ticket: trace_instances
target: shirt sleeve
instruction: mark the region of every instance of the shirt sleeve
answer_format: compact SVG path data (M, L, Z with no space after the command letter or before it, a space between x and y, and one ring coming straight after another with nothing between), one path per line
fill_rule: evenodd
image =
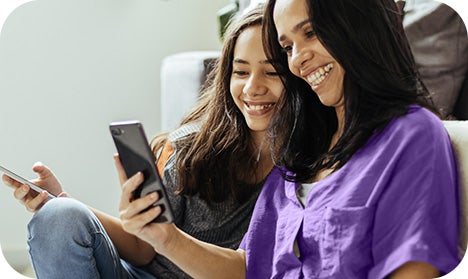
M412 261L429 263L435 267L443 274L448 273L454 269L460 261L457 251L457 247L459 235L459 215L458 184L455 159L450 140L441 123L435 127L420 127L413 131L408 130L399 137L393 140L392 152L388 152L389 165L394 167L387 170L392 172L390 181L381 192L376 208L372 245L374 265L369 274L368 278L384 278L404 264Z

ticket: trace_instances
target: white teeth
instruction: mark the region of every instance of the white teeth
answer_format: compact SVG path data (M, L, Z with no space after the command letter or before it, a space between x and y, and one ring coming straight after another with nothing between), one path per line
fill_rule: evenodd
M320 68L313 73L307 77L308 82L315 86L320 84L325 78L333 67L333 65L334 64L330 63L325 66L321 68Z
M270 104L266 105L249 105L249 107L251 110L258 111L266 109L271 107L272 105L273 107L273 104Z

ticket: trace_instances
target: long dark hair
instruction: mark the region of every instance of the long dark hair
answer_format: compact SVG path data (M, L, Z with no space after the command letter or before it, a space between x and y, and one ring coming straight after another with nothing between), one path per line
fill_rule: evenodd
M307 4L310 20L319 40L345 70L344 91L345 120L343 133L335 146L328 151L332 135L337 129L337 118L328 111L317 116L315 109L319 109L318 98L309 85L297 78L289 78L289 82L302 89L292 91L303 96L292 98L290 107L299 107L302 111L295 121L310 122L309 126L321 123L327 129L304 130L301 126L288 127L287 122L292 122L292 115L288 113L274 119L278 126L272 130L272 139L281 139L272 142L276 163L284 166L296 174L292 176L286 175L287 180L306 181L314 178L321 169L338 169L344 165L358 149L362 147L374 133L383 130L390 121L405 114L410 104L418 104L435 111L430 104L429 95L417 72L413 56L401 22L401 12L393 0L304 0ZM287 58L277 41L277 32L273 19L273 12L276 1L270 0L265 8L264 33L264 42L267 54L272 59L281 61L279 68L287 71ZM284 133L290 133L300 138L287 141L281 140L286 138Z
M189 135L185 138L177 142L177 156L176 163L179 194L191 196L197 194L208 202L220 202L226 200L231 194L237 202L242 202L250 197L254 187L245 183L252 180L259 182L264 179L258 175L258 163L256 159L256 148L253 143L250 131L241 112L237 107L230 93L230 82L233 65L234 49L240 34L247 28L261 25L263 17L263 6L252 10L239 18L234 18L227 29L224 43L220 57L216 63L209 79L213 81L202 93L196 107L182 120L181 125L197 122L201 123L200 131ZM156 152L162 145L168 134L162 134L152 140L153 151Z

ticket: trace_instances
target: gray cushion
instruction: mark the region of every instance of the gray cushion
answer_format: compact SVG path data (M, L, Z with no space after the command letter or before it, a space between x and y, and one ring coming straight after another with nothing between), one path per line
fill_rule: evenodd
M457 102L463 83L466 78L468 66L468 40L466 28L460 16L450 7L442 3L430 0L413 0L407 2L404 9L405 13L403 22L407 36L411 46L417 65L422 77L432 96L435 104L444 118L453 118L455 103ZM463 119L467 119L465 114ZM465 109L468 108L465 103Z

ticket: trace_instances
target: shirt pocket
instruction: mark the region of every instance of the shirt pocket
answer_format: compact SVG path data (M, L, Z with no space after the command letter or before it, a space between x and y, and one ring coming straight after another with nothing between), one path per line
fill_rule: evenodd
M371 250L372 244L372 227L374 212L374 208L370 207L351 207L339 208L327 207L324 213L322 231L319 247L322 261L322 271L320 277L347 278L363 278L367 277L367 271L372 264L372 254Z

